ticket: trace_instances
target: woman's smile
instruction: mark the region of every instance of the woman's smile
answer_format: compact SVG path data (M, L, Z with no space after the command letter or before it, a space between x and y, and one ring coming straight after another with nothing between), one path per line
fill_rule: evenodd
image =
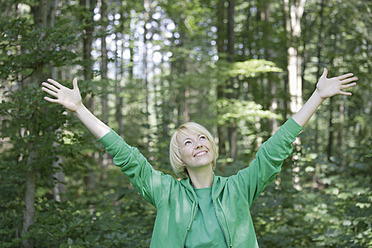
M204 155L208 153L208 151L202 151L197 153L193 156L195 157L199 157Z

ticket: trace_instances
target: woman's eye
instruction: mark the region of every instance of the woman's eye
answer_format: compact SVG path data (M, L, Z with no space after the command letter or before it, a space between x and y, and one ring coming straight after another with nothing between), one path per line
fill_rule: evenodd
M206 138L206 136L202 135L200 136L200 140L205 140Z
M185 143L183 144L187 145L191 144L191 141L185 141Z

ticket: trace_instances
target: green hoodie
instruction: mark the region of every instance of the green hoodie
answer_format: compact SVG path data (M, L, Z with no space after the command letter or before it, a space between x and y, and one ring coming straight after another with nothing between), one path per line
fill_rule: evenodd
M226 247L243 248L258 247L256 236L250 212L250 206L256 198L275 177L280 172L283 161L292 153L292 144L302 129L291 117L272 137L261 146L250 166L241 170L235 175L228 177L214 176L212 187L212 199L217 218L226 240ZM178 181L172 177L154 169L137 149L126 144L121 137L112 130L99 140L113 157L113 161L129 178L133 186L146 200L157 208L157 214L153 230L152 238L150 247L163 248L180 248L184 247L187 235L197 211L198 201L189 178Z

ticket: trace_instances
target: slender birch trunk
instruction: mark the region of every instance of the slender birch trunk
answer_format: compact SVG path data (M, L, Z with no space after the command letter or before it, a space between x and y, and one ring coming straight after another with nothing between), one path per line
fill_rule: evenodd
M301 33L301 20L304 10L304 6L307 0L299 0L295 1L290 4L288 0L284 0L284 4L286 13L286 28L289 39L287 53L288 51L288 77L289 93L291 98L290 103L290 109L292 113L296 113L302 106L302 84L301 69L302 59L299 54L298 49L298 41L300 37Z

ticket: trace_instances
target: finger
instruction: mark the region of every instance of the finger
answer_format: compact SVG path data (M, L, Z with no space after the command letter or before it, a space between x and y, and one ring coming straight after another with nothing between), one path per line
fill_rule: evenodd
M74 78L73 81L73 87L74 89L78 89L77 78Z
M44 82L43 81L42 85L48 88L53 91L58 92L59 90L59 89L52 85Z
M42 87L42 90L47 93L53 96L58 97L58 94L55 92L48 89L44 87Z
M348 78L341 81L342 84L348 83L354 81L358 80L358 78L356 77L351 77L353 78Z
M350 92L346 92L340 91L340 93L338 94L349 96L353 94Z
M353 73L349 73L336 77L337 79L341 80L345 79L354 75Z
M63 87L61 84L56 81L52 79L48 79L47 81L55 85L56 87L61 88Z
M346 85L342 85L341 88L342 89L346 89L354 86L358 83L354 82Z
M325 77L326 79L328 72L328 71L325 67L322 75L322 77Z
M57 103L58 103L58 99L48 98L50 97L44 97L45 100L50 102Z

